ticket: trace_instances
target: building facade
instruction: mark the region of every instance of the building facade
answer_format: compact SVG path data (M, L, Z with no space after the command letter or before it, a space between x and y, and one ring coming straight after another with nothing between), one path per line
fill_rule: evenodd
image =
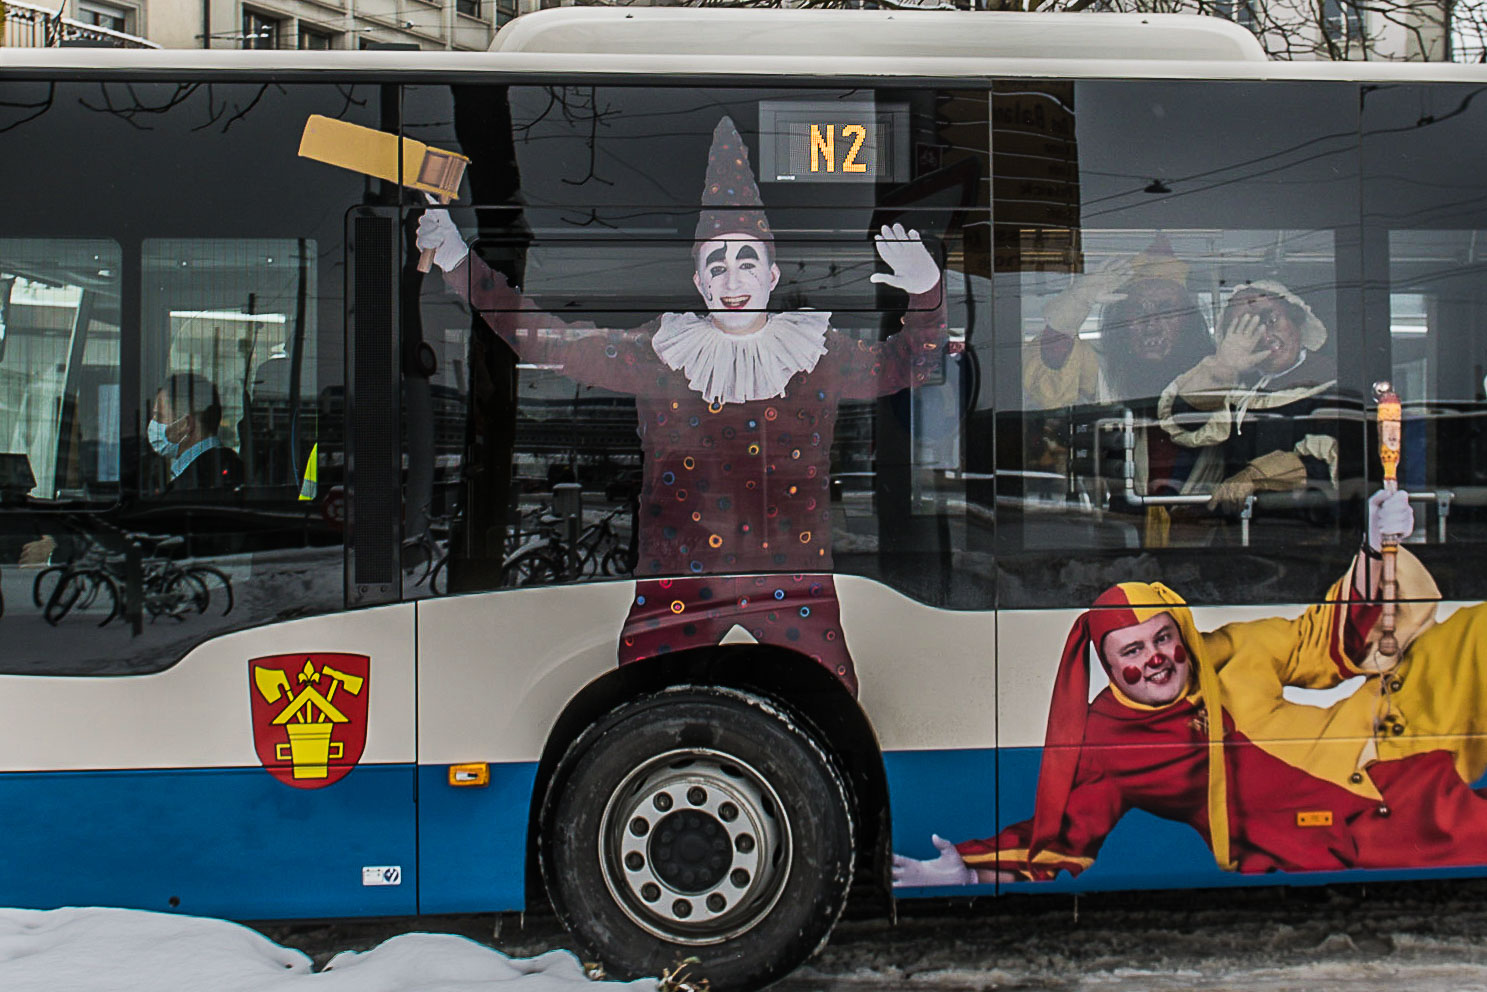
M289 50L298 49L360 49L402 45L424 50L484 51L500 25L517 15L516 0L66 0L59 10L17 0L0 0L4 29L0 45L15 47L52 47L66 43L139 47Z

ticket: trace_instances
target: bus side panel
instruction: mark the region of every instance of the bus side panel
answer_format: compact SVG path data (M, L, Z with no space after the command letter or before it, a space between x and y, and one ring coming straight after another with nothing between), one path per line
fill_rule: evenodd
M198 646L173 666L157 674L108 678L21 676L0 677L0 824L9 858L0 879L0 905L102 904L232 915L239 918L408 913L416 910L413 606L400 605L286 622L218 637ZM303 763L280 716L289 713L292 724L329 726L329 764ZM263 766L265 753L287 761L277 777ZM341 717L319 715L322 701Z
M617 668L617 640L634 595L634 582L620 581L588 585L516 590L419 601L418 608L418 677L420 912L431 913L517 909L523 906L529 815L536 770L554 723L568 702L586 685ZM481 761L490 764L491 783L484 787L454 787L449 782L449 765Z
M45 909L69 905L102 905L245 918L412 914L416 910L413 822L409 812L412 765L362 765L328 789L308 790L288 788L260 769L218 769L0 774L0 830L6 838L8 868L3 882L4 904ZM401 885L362 885L363 867L400 868Z
M949 839L975 835L996 817L997 783L996 743L997 727L995 654L996 618L992 611L951 611L926 606L872 579L838 574L834 580L841 608L842 630L860 681L859 701L877 735L887 780L894 851L915 858L935 858L932 834ZM903 897L940 894L929 890L900 889L894 894Z

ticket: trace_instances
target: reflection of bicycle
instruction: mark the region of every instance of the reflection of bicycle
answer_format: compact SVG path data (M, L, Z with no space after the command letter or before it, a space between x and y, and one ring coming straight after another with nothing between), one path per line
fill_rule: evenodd
M188 613L204 614L216 604L225 617L235 604L231 580L222 570L210 565L177 562L169 554L184 547L184 538L177 536L158 536L124 533L124 537L135 546L151 545L150 555L141 561L141 603L152 619L165 615L181 621ZM42 569L33 582L32 597L47 623L54 625L73 612L102 613L97 625L102 627L119 615L123 599L120 591L126 580L128 555L108 552L95 540L79 560Z
M538 510L538 532L515 551L503 566L501 586L508 587L543 585L571 578L576 579L627 575L633 572L636 559L633 543L623 545L613 523L617 515L634 510L627 506L618 507L583 529L571 550L561 537L563 518L548 513L545 506Z
M428 582L428 587L434 595L442 596L447 594L450 518L446 517L429 517L423 533L404 542L405 553L413 549L419 552L418 559L422 561L422 571L414 581L415 587Z

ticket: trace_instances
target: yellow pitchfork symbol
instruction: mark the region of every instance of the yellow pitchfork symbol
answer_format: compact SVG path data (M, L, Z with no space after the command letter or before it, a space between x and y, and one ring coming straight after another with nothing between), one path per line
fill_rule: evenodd
M276 760L292 762L294 778L328 778L328 762L344 756L344 744L331 740L334 724L350 722L348 717L331 702L341 686L351 695L360 695L364 687L365 678L345 673L324 664L318 672L308 657L296 680L303 686L297 693L292 691L289 676L282 669L254 666L253 673L255 687L266 702L274 703L283 698L289 703L270 721L273 726L286 726L289 741L275 745ZM323 676L330 679L329 690L323 695L316 687Z

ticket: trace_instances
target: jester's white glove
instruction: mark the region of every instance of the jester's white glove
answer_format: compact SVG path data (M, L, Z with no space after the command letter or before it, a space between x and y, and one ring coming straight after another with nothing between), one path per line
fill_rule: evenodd
M1382 489L1373 494L1369 500L1367 539L1369 548L1375 551L1381 550L1386 535L1399 539L1412 534L1415 528L1414 512L1407 492L1400 490L1390 493Z
M1112 258L1093 271L1073 276L1068 287L1045 306L1045 323L1054 330L1071 336L1077 333L1097 303L1108 304L1124 299L1126 295L1116 292L1131 279L1133 268L1129 258Z
M896 287L912 295L928 293L939 284L940 271L929 251L923 244L917 231L905 229L900 223L891 227L884 225L875 237L878 254L891 269L892 273L873 273L869 281Z
M431 208L424 211L418 223L416 233L416 245L421 250L434 250L434 261L444 272L449 272L464 261L470 251L457 227L450 218L447 209Z
M965 864L954 845L936 835L932 835L932 843L941 852L938 858L930 860L917 860L894 854L892 861L892 883L894 888L975 884L978 880L976 871Z

